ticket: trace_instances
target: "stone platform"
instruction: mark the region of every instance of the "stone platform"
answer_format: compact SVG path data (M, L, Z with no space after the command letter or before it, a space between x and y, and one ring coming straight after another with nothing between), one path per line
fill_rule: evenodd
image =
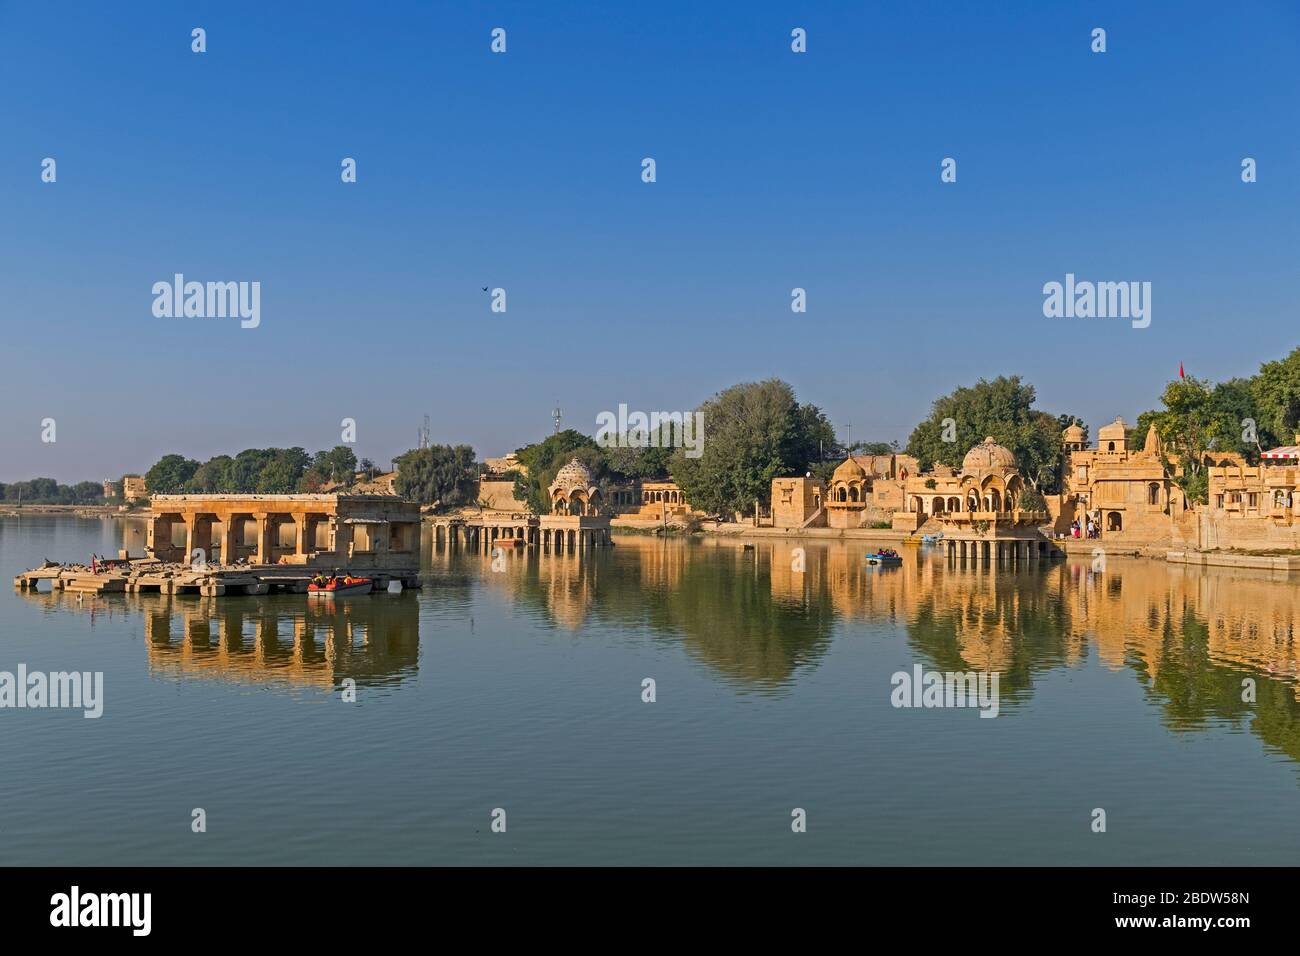
M214 597L230 595L265 595L273 592L304 593L317 570L290 565L217 565L193 566L150 559L113 562L102 568L48 562L41 567L22 572L14 578L14 587L20 590L36 590L42 581L49 581L52 589L96 594L131 593L191 594ZM418 568L357 569L354 573L374 579L376 591L385 590L391 581L399 581L404 588L420 588ZM349 573L347 568L338 573Z

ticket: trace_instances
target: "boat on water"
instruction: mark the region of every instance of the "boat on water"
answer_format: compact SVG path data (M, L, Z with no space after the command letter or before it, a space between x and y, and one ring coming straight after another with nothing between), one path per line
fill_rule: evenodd
M308 586L308 595L336 597L365 594L369 593L373 587L373 580L369 578L333 575L334 576L316 576Z
M507 537L495 539L492 543L493 547L510 548L521 548L526 546L526 539L521 537Z
M877 566L897 566L902 564L902 557L896 552L891 549L882 549L874 553L867 554L865 558L867 564Z

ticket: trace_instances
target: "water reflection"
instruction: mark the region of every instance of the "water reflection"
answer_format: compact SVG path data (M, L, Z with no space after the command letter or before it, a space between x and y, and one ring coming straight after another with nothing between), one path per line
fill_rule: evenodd
M512 551L502 556L503 572L493 572L490 558L443 549L432 553L428 571L433 580L463 572L467 564L478 571L483 586L507 599L512 607L543 626L574 632L590 631L625 638L632 634L679 645L723 678L740 686L770 687L788 684L800 668L820 660L832 638L834 612L826 593L804 601L774 591L771 550L746 550L740 545L712 548L705 554L693 543L647 537L626 539L614 548L575 553Z
M333 687L348 676L360 683L402 683L418 668L420 612L469 616L483 603L502 604L511 619L602 644L652 642L684 652L738 691L796 694L802 675L823 665L834 641L898 635L916 661L939 671L999 671L1002 713L1013 718L1046 673L1095 663L1138 682L1170 730L1182 732L1220 726L1254 733L1272 748L1300 761L1296 636L1300 626L1300 599L1291 580L1271 572L1173 566L1157 561L1111 559L1101 573L1085 558L1017 569L952 564L940 553L907 547L901 568L872 568L863 563L869 543L657 539L627 536L613 548L573 554L509 551L498 574L487 556L425 547L424 591L316 604L300 596L204 599L163 595L85 597L64 593L29 595L54 609L96 615L134 614L142 618L148 667L160 675Z
M202 598L152 594L78 597L70 592L44 592L30 595L53 609L86 613L92 620L125 614L141 619L148 667L152 674L176 678L214 678L233 682L277 684L332 689L350 677L359 687L399 683L416 674L418 665L419 604L415 594L381 595L362 601L310 600L303 597L240 597Z
M432 574L457 573L468 565L484 585L542 624L575 632L609 629L677 643L728 683L764 690L792 689L801 669L818 667L835 637L854 625L897 627L921 664L942 671L999 671L1004 714L1032 698L1036 681L1047 672L1085 665L1091 657L1114 672L1132 674L1171 730L1186 731L1224 724L1254 733L1272 747L1300 761L1300 733L1295 636L1300 626L1300 601L1285 574L1176 566L1150 560L1111 560L1104 571L1094 571L1090 557L1015 569L955 564L938 552L908 547L900 568L872 568L862 558L873 546L864 542L690 541L624 537L612 551L575 555L509 554L504 573L493 573L484 557L443 552L432 554Z

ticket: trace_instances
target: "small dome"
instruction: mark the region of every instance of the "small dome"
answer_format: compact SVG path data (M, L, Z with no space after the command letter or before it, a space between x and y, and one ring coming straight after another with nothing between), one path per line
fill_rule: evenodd
M581 488L585 490L593 485L594 479L589 469L578 459L574 458L567 464L561 467L550 487L553 490L559 488L566 492Z
M1067 427L1063 433L1063 442L1070 444L1081 444L1085 442L1084 431L1081 426L1076 423Z
M832 482L850 482L865 479L866 473L862 467L852 456L839 465L832 476Z
M986 437L983 442L970 449L963 461L963 472L970 473L984 472L999 469L1014 469L1016 465L1013 453L1004 446L1000 445L991 437Z
M1128 428L1122 417L1117 417L1115 421L1100 428L1098 434L1099 442L1119 441L1122 442L1126 439Z

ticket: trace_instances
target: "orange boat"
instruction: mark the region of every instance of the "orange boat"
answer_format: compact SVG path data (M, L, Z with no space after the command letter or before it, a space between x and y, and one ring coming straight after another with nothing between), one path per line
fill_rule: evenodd
M329 577L319 576L311 581L308 587L308 595L335 597L369 593L373 587L373 579L359 577L334 575Z

